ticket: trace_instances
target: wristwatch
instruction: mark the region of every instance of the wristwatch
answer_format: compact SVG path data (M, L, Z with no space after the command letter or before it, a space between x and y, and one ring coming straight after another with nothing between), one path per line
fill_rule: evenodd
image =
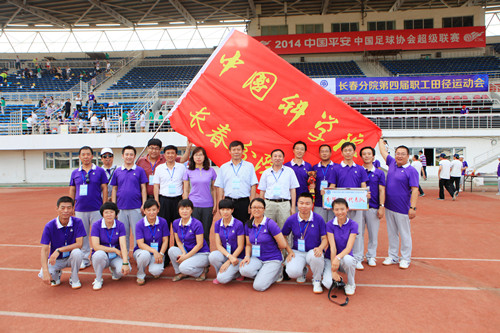
M416 211L417 209L417 207L410 207L410 209L412 209Z

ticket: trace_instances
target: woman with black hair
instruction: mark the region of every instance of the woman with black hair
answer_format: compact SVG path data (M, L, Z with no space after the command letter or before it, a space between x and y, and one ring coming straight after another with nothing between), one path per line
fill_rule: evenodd
M203 236L204 232L202 223L191 216L193 212L193 204L191 200L187 199L179 200L178 208L181 218L174 221L172 225L177 246L172 247L168 250L168 254L176 274L172 281L175 282L181 280L189 276L195 277L197 281L205 281L209 266L208 257L210 250Z
M119 211L116 204L112 202L106 202L100 208L100 213L103 218L97 221L92 225L91 232L91 241L94 251L92 258L92 263L96 276L93 285L93 290L100 290L103 284L103 280L102 276L104 268L109 267L112 274L112 280L119 280L123 275L127 275L130 271L130 265L128 260L128 256L126 244L126 233L124 224L115 219Z
M145 270L147 266L149 271L156 279L160 276L164 269L164 257L169 243L170 229L168 223L164 218L158 217L159 205L157 201L153 199L147 199L143 207L145 217L137 222L135 227L137 244L134 250L134 257L137 263L138 272L136 281L138 285L144 285L146 275Z
M210 264L214 266L217 276L213 281L214 284L226 284L238 276L237 280L242 280L239 273L239 264L244 256L244 248L245 240L243 223L233 217L234 207L232 200L224 199L219 202L219 210L222 218L215 223L214 230L215 241L217 250L210 253L209 258Z
M281 249L287 248L287 243L279 227L275 221L264 216L265 202L262 198L254 198L250 203L251 213L253 217L246 223L245 228L246 241L245 256L240 265L240 273L242 276L254 279L253 288L258 291L264 291L277 281L282 269L282 258Z
M210 244L209 237L210 231L212 224L213 216L216 212L216 207L214 204L216 201L216 193L214 185L217 176L215 170L210 167L210 162L204 148L200 147L196 147L193 151L189 160L188 169L184 174L184 188L183 199L190 199L194 206L192 216L202 223L204 230L204 238L208 245Z

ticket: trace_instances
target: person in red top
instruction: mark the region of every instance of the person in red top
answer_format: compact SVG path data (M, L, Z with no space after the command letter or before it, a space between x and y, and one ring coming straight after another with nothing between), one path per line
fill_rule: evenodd
M163 154L161 154L162 142L160 139L153 138L148 141L147 150L148 154L139 158L136 163L138 166L142 167L145 171L149 181L147 185L147 193L148 199L154 198L153 188L153 179L155 172L156 168L160 165L167 162ZM182 163L186 162L189 158L190 153L192 146L188 139L186 148L186 152L180 158L178 155L175 162Z

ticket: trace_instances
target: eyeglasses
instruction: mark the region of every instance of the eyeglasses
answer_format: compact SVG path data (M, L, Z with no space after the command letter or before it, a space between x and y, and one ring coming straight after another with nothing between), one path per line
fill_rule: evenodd
M264 207L251 207L251 209L256 210L263 210L266 208Z
M161 148L156 146L148 146L148 148L147 146L148 150L152 150L154 151L159 150L157 151L161 150Z
M114 156L112 155L102 155L101 158L111 158Z

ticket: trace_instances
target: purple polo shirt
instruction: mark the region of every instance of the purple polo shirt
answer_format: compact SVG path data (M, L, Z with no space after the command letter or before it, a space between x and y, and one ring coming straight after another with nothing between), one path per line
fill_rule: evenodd
M321 162L313 166L313 171L317 172L316 178L315 193L315 206L318 207L322 207L321 182L322 180L326 180L328 182L331 177L335 165L336 164L330 161L330 164L326 166L327 167L321 165Z
M333 220L329 221L326 225L326 233L332 233L334 236L337 253L335 255L339 254L341 252L346 248L348 240L350 235L353 234L358 235L358 223L348 218L346 222L341 228L337 223L335 217ZM330 247L329 245L325 253L325 258L331 259ZM352 256L352 251L348 254Z
M368 179L365 168L355 163L350 167L343 162L334 166L333 171L330 178L329 183L334 184L339 188L357 188L361 187L361 183L367 181Z
M103 202L101 185L109 183L104 169L93 164L89 174L89 183L86 184L85 179L88 173L80 167L79 169L73 170L70 180L70 186L75 186L75 211L82 212L99 211L100 208ZM81 191L81 185L87 185L87 194L82 196L80 193Z
M76 238L88 236L87 235L81 219L74 217L70 217L70 220L65 228L60 223L58 218L56 218L47 223L44 228L41 240L41 244L48 245L50 244L50 252L49 256L58 248L68 245L74 244L76 242ZM62 252L57 259L62 259Z
M299 213L290 216L286 221L282 230L283 235L288 236L291 232L293 235L293 245L292 249L298 250L298 239L304 238L305 242L305 248L306 252L315 248L321 244L321 237L326 235L325 221L320 215L311 211L310 217L305 221L299 218Z
M468 163L464 160L462 163L462 167L468 167ZM462 170L461 175L465 175L465 171L467 170Z
M310 176L306 173L313 170L311 165L307 162L303 161L304 162L300 165L295 164L292 159L292 161L285 163L284 165L289 167L292 168L296 176L299 183L299 187L297 188L296 189L296 194L297 199L300 194L304 192L309 192L307 181L309 177Z
M259 259L262 261L279 260L283 260L281 252L274 237L280 233L281 233L281 230L277 223L271 219L264 217L264 219L259 226L255 226L252 222L251 228L245 223L245 235L248 236L251 244L256 244L260 245L260 255Z
M497 176L500 177L500 162L497 169Z
M122 166L117 168L111 181L111 186L117 186L117 208L126 210L131 209L139 209L142 205L141 184L147 184L148 180L145 171L139 166L135 165L130 169L126 169Z
M137 222L135 227L136 229L136 240L143 239L144 243L150 246L154 242L158 243L158 251L160 251L164 237L170 236L170 229L168 224L166 220L161 217L157 217L153 228L145 216L144 217ZM135 250L140 249L136 244Z
M231 246L231 250L232 254L237 248L238 244L237 240L238 236L245 235L245 232L243 224L240 220L236 219L233 217L231 221L226 228L223 223L223 220L221 219L216 222L214 226L214 233L219 235L223 249L224 247L225 249L228 242ZM242 250L238 257L239 258L243 259L246 251Z
M411 191L411 187L419 187L419 175L415 168L408 164L400 167L397 166L396 161L392 156L388 155L386 161L389 168L387 174L385 207L392 211L403 214L408 214L410 206Z
M365 169L367 173L368 177L368 181L367 181L366 185L370 187L370 191L371 197L369 201L369 207L377 209L380 207L379 194L379 185L385 186L386 184L385 177L385 173L379 169L374 166L372 171Z
M214 169L210 167L209 170L202 169L198 169L192 170L187 169L183 177L184 182L190 180L191 190L189 194L189 198L193 203L194 207L205 208L209 207L213 207L214 203L211 191L211 187L212 181L215 181L217 177L216 173Z
M376 168L380 168L381 166L381 164L379 160L375 160L374 159L373 164L375 167Z
M191 217L190 221L184 226L182 224L180 219L174 220L173 225L173 232L176 233L183 244L186 251L189 252L197 245L196 235L203 235L204 231L202 223L198 220ZM197 253L203 253L210 252L207 242L203 238L203 244L202 248Z
M123 223L115 219L112 227L108 229L105 224L104 219L101 219L93 223L91 230L91 236L95 237L99 237L101 245L114 248L120 249L119 238L122 236L126 236L126 232L125 227Z

